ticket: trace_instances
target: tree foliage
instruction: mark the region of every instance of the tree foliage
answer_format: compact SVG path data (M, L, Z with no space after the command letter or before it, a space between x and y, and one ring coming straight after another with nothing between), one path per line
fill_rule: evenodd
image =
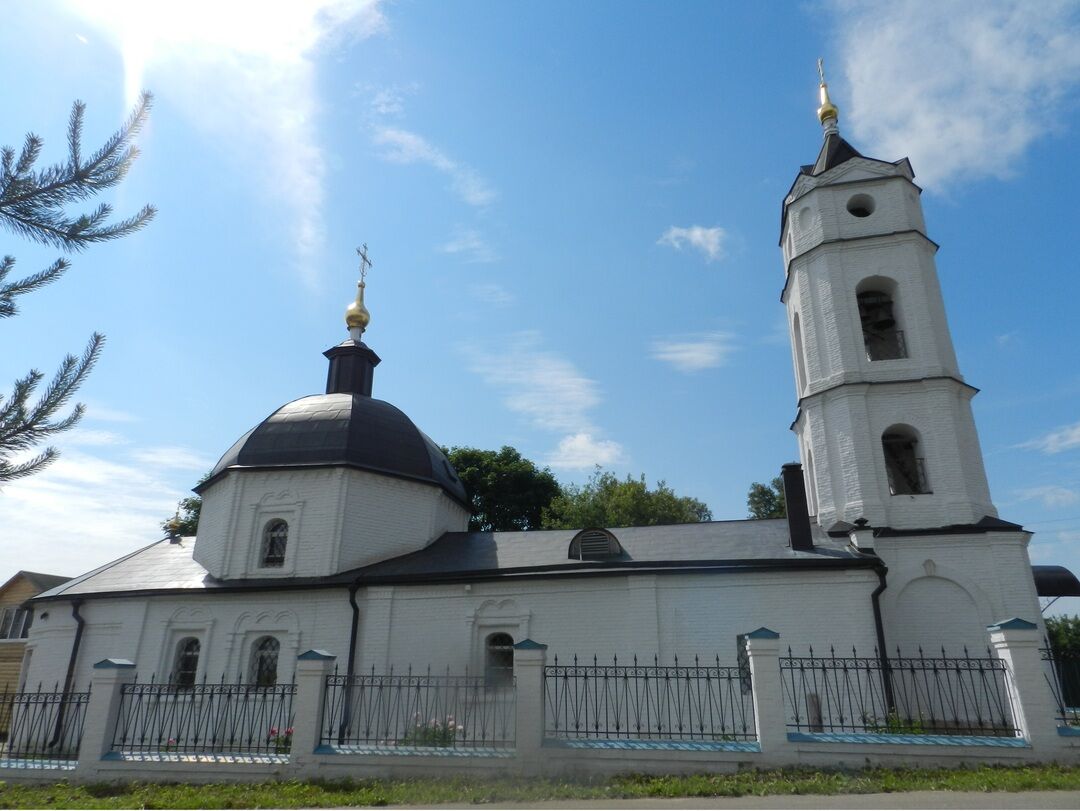
M753 481L749 489L747 499L748 517L754 519L781 518L786 517L786 506L783 482L781 477L775 477L768 485Z
M538 468L536 464L525 458L513 447L503 446L499 451L483 450L466 447L455 447L444 451L465 486L473 508L469 529L473 531L506 531L538 529L541 525L542 512L562 490L548 468Z
M1080 615L1070 616L1064 615L1045 618L1045 624L1051 647L1058 656L1063 657L1080 659Z
M0 224L16 236L68 251L79 251L91 244L122 237L141 229L156 213L148 204L132 217L111 223L112 208L105 202L89 213L69 214L66 207L85 201L121 182L139 152L132 142L148 116L151 95L145 92L129 118L98 150L84 159L81 143L85 104L75 101L68 124L68 161L35 170L43 144L41 137L28 133L20 151L5 146L0 152ZM80 403L66 416L57 417L96 362L104 342L104 336L94 332L81 356L68 355L37 399L33 399L45 375L34 369L15 382L11 395L0 399L0 484L33 474L57 457L57 449L49 447L29 459L16 462L12 458L29 451L51 437L74 426L85 410ZM61 257L44 269L20 279L8 280L16 264L10 254L0 259L0 319L17 315L17 299L57 280L71 265Z
M643 526L698 522L712 520L711 512L705 503L691 497L680 497L661 480L654 489L650 490L643 475L636 479L631 476L622 481L614 474L597 467L586 484L565 486L544 512L543 521L544 528L554 529Z

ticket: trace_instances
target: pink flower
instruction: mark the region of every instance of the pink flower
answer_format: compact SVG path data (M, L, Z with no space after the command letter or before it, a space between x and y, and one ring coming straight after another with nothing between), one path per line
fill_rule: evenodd
M269 735L274 736L278 735L278 729L276 726L272 726L269 731Z
M176 739L174 738L169 738L167 743L169 744L167 745L175 745L176 743Z
M294 729L293 727L288 727L285 731L285 736L289 736L293 735Z

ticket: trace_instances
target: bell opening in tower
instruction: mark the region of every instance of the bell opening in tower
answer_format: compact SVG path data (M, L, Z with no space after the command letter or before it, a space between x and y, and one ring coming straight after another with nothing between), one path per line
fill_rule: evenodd
M879 290L867 290L857 293L858 306L867 360L872 361L902 359L908 357L903 331L899 329L895 315L893 298L887 293Z

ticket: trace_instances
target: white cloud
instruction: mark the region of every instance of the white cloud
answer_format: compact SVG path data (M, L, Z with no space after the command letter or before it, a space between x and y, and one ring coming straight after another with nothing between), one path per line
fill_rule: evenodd
M489 305L502 307L512 305L516 300L516 296L501 285L494 283L481 283L471 285L469 289L471 294L476 298L482 302Z
M61 448L71 446L106 446L126 444L129 440L115 432L106 430L85 428L81 425L69 431L58 437L55 444Z
M515 336L496 352L473 347L469 350L471 371L477 373L490 385L504 392L504 404L538 429L564 435L550 457L551 466L567 468L589 468L595 465L612 463L623 458L622 448L617 442L600 438L600 431L592 422L590 412L600 404L601 398L596 383L582 374L570 361L541 348L539 333L525 332Z
M1047 485L1023 489L1016 494L1022 500L1040 500L1044 506L1050 508L1067 506L1080 502L1080 493L1058 485Z
M599 440L588 433L577 433L563 438L558 444L557 448L545 457L545 464L558 469L574 469L578 470L591 469L597 465L604 466L621 463L624 459L623 450L619 443L609 440Z
M909 155L922 186L940 190L960 182L983 177L1008 177L1031 143L1056 129L1064 106L1080 80L1080 23L1075 4L1064 0L1012 0L929 3L919 0L896 0L887 4L857 0L834 0L844 72L850 92L848 110L840 93L841 129L848 113L861 152L891 161Z
M130 461L139 454L119 454L117 459L105 459L103 448L92 452L64 446L60 457L39 474L5 485L0 496L0 525L4 530L0 543L0 582L19 568L76 576L161 538L160 522L172 514L178 500L188 495L185 488L194 482L191 476L180 475L179 484L173 480L174 471Z
M1060 428L1045 435L1021 444L1019 447L1039 450L1047 454L1054 454L1080 447L1080 421L1071 425Z
M138 417L132 414L118 409L114 409L96 402L87 400L89 401L85 401L86 411L84 416L84 420L104 422L109 422L128 423L138 421Z
M478 207L489 205L497 195L490 185L472 169L450 158L420 135L403 129L390 127L379 127L374 131L373 140L377 146L384 147L382 158L393 163L408 164L420 163L428 165L449 177L453 190L467 204Z
M214 149L226 149L287 212L293 228L298 270L307 275L318 264L310 260L322 246L325 162L316 129L318 114L315 57L321 47L345 37L365 38L386 27L379 0L294 0L265 8L218 0L187 0L182 3L159 3L142 0L68 0L77 14L116 41L124 62L125 88L130 104L144 86L151 86L214 140Z
M210 469L214 461L201 454L186 448L171 446L162 446L135 450L131 454L132 459L140 464L151 468L177 470L190 470L205 471Z
M728 357L734 350L731 334L722 332L707 332L703 333L657 340L652 343L651 354L653 358L669 364L679 371L689 373L717 367L725 363Z
M727 232L720 226L708 227L695 225L687 227L672 226L658 239L657 244L669 246L681 251L686 244L702 253L708 262L723 259L725 255L724 244L727 238Z
M480 232L475 229L459 229L451 239L438 248L441 252L457 256L469 263L490 263L496 261L498 257L495 251L484 239Z

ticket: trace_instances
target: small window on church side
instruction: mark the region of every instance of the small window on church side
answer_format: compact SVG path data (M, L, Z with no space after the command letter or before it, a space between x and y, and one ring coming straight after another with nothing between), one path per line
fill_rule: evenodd
M513 682L513 662L514 656L513 639L509 634L503 633L490 634L486 641L485 660L485 684L491 688L498 688L509 687Z
M191 637L185 637L178 642L176 649L171 679L171 683L177 687L188 688L193 687L196 681L201 644L197 638Z
M893 426L882 435L882 445L891 495L910 495L931 493L926 474L924 458L920 456L919 440L913 429L906 426Z
M280 650L280 644L278 640L270 635L258 638L252 647L249 669L249 682L255 686L264 687L271 687L277 684L278 659Z
M264 530L261 557L261 566L265 568L279 568L283 566L285 561L285 555L288 537L288 524L284 520L276 519L267 524Z
M898 328L892 295L880 290L863 290L856 295L867 360L874 361L900 359L908 357L903 331Z

